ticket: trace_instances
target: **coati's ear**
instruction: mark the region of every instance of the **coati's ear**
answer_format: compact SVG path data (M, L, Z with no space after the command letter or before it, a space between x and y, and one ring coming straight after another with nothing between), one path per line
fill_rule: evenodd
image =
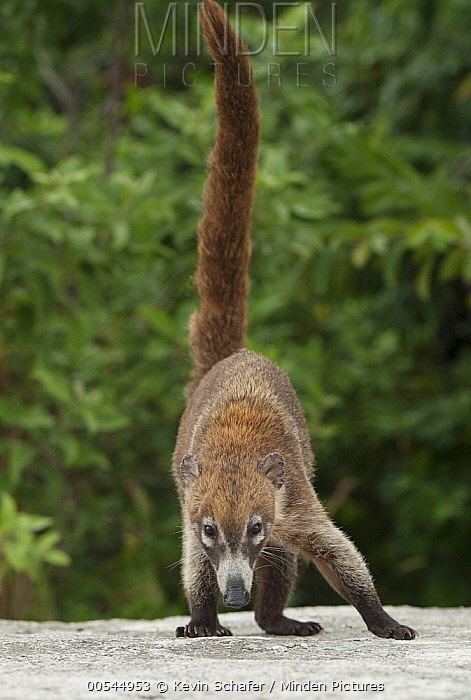
M183 457L180 467L180 470L182 478L184 482L187 487L191 485L196 478L201 474L201 467L195 456L195 455L188 453Z
M280 489L284 484L284 460L281 454L274 452L266 455L261 461L258 466L261 471L270 481L276 489Z

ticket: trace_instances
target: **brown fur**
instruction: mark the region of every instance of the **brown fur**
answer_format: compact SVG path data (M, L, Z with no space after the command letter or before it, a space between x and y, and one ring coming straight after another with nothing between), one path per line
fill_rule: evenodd
M190 624L177 630L178 635L194 636L230 634L217 620L218 579L217 562L220 553L245 541L247 524L255 513L263 523L265 539L259 550L248 544L240 544L252 559L257 584L256 619L263 629L274 634L313 634L321 630L317 622L304 623L284 617L283 609L295 578L298 553L313 562L329 583L344 599L356 606L370 630L376 634L404 639L416 636L414 631L390 618L382 608L364 559L347 537L330 521L310 482L314 459L302 408L286 374L267 359L243 348L246 321L247 270L250 251L249 232L258 136L258 105L254 88L237 85L238 69L242 71L242 84L248 82L250 67L247 58L238 56L241 43L227 24L223 10L212 0L205 0L202 27L212 54L222 67L218 74L216 100L219 125L205 195L205 210L198 229L198 260L197 283L201 304L191 323L190 339L196 371L178 433L173 465L181 503L184 528L183 551L183 578L191 612ZM224 534L224 542L204 551L204 520L211 517ZM221 40L227 27L229 52L224 56L212 30Z
M249 283L248 276L248 264L250 256L250 219L254 190L259 132L259 118L257 94L251 80L251 68L248 58L240 53L246 48L232 30L221 8L212 0L205 2L201 14L201 26L216 65L217 94L216 98L218 125L204 197L204 212L198 228L198 263L196 275L196 285L201 305L190 322L190 343L196 367L196 379L201 378L215 363L244 346L246 329L246 301Z

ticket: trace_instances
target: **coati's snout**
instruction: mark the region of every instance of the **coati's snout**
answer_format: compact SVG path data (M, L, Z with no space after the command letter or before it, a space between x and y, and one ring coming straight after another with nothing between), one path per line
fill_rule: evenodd
M245 588L245 583L242 578L236 577L228 580L226 590L223 596L224 603L227 607L236 608L244 607L250 600L250 592Z
M284 460L278 453L270 453L259 462L245 463L230 467L202 464L191 454L185 455L181 464L181 471L187 490L187 505L194 534L214 568L218 585L224 604L232 608L239 608L249 604L254 572L258 557L268 542L275 520L277 495L284 482Z

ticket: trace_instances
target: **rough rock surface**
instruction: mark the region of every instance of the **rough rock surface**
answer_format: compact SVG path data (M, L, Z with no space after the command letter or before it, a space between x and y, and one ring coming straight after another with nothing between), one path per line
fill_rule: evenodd
M320 621L325 631L311 638L265 636L257 629L250 611L221 615L222 622L232 629L234 636L228 638L174 639L174 628L188 620L185 616L153 621L110 620L80 623L0 621L0 698L30 698L34 700L65 698L72 700L84 698L221 698L347 698L362 697L454 700L471 698L471 608L451 609L387 608L393 617L418 629L420 637L413 641L380 640L368 633L356 611L348 607L301 608L290 612L301 619Z

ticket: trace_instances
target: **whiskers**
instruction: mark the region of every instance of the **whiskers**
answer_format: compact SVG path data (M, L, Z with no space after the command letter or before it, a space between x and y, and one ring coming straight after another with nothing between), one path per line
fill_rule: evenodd
M270 568L274 569L281 574L281 575L286 581L290 580L290 562L287 561L286 557L287 551L279 547L267 546L262 551L258 560L264 560L268 563L263 564L263 563L255 567L254 571Z
M170 571L172 571L182 564L183 562L183 558L181 558L175 562L171 564L166 566L166 569Z

